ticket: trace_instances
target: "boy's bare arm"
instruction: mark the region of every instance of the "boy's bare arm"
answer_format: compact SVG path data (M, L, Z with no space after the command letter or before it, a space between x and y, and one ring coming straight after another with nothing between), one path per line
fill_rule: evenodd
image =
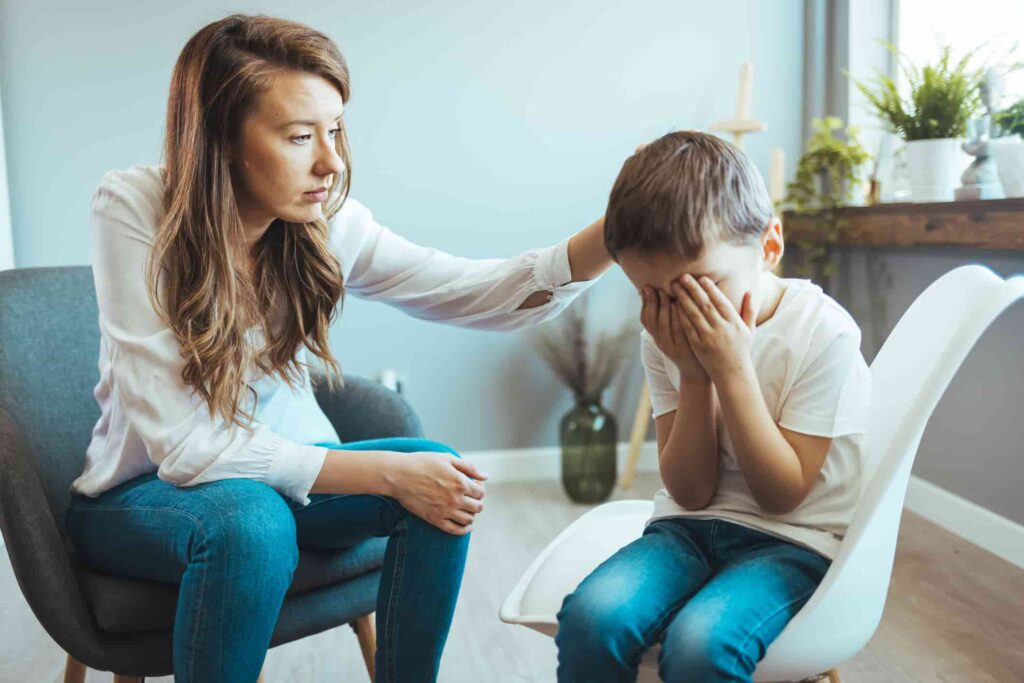
M719 376L717 386L723 419L731 437L739 465L756 502L770 514L784 514L796 508L803 500L815 482L831 443L831 438L802 434L780 427L772 418L767 408L753 367L748 363L733 372Z
M656 427L659 450L659 465L661 476L667 490L675 502L687 510L697 510L706 507L712 500L718 485L719 463L716 421L716 403L714 386L709 379L684 379L680 383L677 410L657 418Z

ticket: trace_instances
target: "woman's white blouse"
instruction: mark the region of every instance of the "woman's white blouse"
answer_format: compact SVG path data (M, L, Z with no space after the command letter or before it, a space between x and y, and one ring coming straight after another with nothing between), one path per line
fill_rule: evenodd
M338 441L338 436L316 402L307 372L294 391L276 377L251 373L247 380L258 396L245 405L256 414L252 425L243 429L210 414L205 404L182 379L184 363L176 337L150 304L145 283L147 261L163 211L163 180L161 166L139 166L106 174L91 203L92 261L99 311L100 347L99 362L100 380L93 393L102 410L86 454L84 472L71 484L74 491L91 497L144 473L156 470L160 479L183 487L232 477L259 480L304 505L328 450L311 444ZM566 240L552 247L530 250L510 259L467 259L413 244L376 222L368 208L350 198L330 223L330 247L340 262L347 292L359 297L385 302L419 318L479 329L510 330L541 322L559 314L589 283L571 283ZM526 297L537 291L553 292L550 303L525 310L516 310ZM305 362L304 346L297 357Z

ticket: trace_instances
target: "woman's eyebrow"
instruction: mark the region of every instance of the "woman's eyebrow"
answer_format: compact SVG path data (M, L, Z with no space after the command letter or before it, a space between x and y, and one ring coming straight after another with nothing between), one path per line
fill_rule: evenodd
M318 121L308 120L294 120L283 124L280 127L284 128L293 125L306 125L313 126L317 125ZM336 123L341 120L343 114L340 114L332 121Z

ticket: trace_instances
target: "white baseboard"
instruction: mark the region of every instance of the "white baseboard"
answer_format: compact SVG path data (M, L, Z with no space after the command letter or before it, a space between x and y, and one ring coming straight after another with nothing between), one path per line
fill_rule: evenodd
M905 508L962 538L996 555L1020 568L1024 568L1024 526L995 513L923 479L911 476L905 502Z
M1024 526L997 514L920 478L911 476L904 507L947 530L1019 567L1024 569ZM543 447L539 448L467 452L462 454L490 476L489 483L543 480L557 480L560 475L560 447ZM637 472L657 472L657 451L655 442L645 442L642 447ZM620 476L624 468L629 443L620 443L618 449L618 463Z

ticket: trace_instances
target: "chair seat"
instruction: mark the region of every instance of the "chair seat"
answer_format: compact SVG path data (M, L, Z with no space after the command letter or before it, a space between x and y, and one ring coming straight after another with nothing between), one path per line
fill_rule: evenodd
M178 595L178 585L102 574L81 566L78 569L79 582L99 628L110 633L119 633L172 628L174 621ZM286 595L291 596L347 581L379 569L382 565L387 538L373 538L343 550L302 550L292 583Z

